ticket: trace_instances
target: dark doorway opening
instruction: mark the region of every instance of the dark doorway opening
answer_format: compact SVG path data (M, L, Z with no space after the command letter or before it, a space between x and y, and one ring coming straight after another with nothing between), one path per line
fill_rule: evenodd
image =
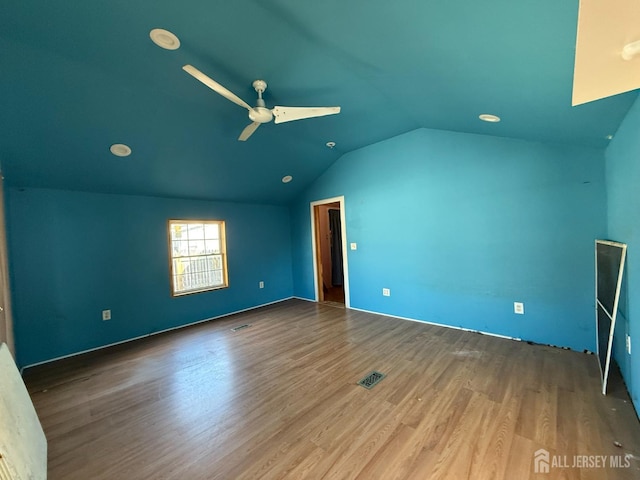
M316 246L319 302L341 306L345 306L345 297L343 263L341 214L340 209L340 202L334 202L315 206L314 210L316 237Z

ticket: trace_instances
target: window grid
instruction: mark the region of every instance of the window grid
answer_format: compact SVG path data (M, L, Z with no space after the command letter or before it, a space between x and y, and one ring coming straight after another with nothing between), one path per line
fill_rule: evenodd
M172 295L177 296L228 287L226 262L225 235L224 221L204 220L170 220L168 225L169 235L170 278Z

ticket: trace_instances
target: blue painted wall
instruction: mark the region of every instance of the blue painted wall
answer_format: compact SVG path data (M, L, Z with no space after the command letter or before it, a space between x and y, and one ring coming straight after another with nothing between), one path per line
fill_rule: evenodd
M606 203L603 150L549 145L486 136L422 129L343 155L292 206L294 295L314 299L309 202L339 195L345 195L348 242L357 242L357 251L348 251L351 307L494 333L580 350L595 350L594 301L594 240L606 232ZM513 314L513 301L525 302L525 315ZM391 297L381 296L382 287L391 288Z
M628 244L625 278L622 289L614 339L615 344L614 355L620 367L637 412L640 412L640 98L630 110L606 151L606 179L608 204L608 237L613 240L623 242ZM625 349L625 332L632 337L632 353L628 355Z
M292 293L291 252L289 213L286 207L223 203L36 189L20 190L11 187L8 192L8 231L12 280L13 306L18 363L23 366L151 333L289 297ZM226 220L229 288L175 298L170 296L167 230L167 219L198 219L203 218ZM112 309L112 319L103 323L101 319L102 309ZM258 289L258 283L265 280L265 289Z

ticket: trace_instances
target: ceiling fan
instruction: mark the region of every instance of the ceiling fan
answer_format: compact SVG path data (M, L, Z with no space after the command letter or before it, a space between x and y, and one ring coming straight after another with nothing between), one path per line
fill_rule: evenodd
M257 129L261 124L270 122L275 117L274 123L280 123L341 113L340 112L340 107L294 107L276 106L272 109L268 109L265 105L262 95L268 86L264 80L255 80L252 84L258 95L256 106L252 107L233 93L196 68L190 65L184 65L182 68L189 74L219 94L238 105L247 109L249 113L248 116L252 122L244 129L238 138L239 141L246 141Z

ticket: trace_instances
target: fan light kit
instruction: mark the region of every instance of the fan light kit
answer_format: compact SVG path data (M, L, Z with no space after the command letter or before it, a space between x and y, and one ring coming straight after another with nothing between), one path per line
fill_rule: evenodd
M116 156L123 157L129 156L132 152L131 148L128 146L124 144L113 144L110 148L111 153Z
M150 31L150 37L153 42L160 47L169 50L177 50L180 46L180 42L176 35L166 30L162 29L154 29Z
M492 114L479 114L479 119L486 122L495 123L500 122L501 118L497 116Z
M257 129L261 124L273 121L277 124L285 122L329 115L340 113L340 107L294 107L276 106L271 109L267 108L262 96L267 87L267 83L263 80L255 80L252 84L258 95L256 102L256 106L252 107L243 100L196 68L190 65L184 65L183 70L222 96L234 103L248 110L248 114L249 118L252 122L244 129L238 138L239 141L246 141Z
M282 180L283 183L288 183L292 181L293 177L291 175L287 175L283 177Z

